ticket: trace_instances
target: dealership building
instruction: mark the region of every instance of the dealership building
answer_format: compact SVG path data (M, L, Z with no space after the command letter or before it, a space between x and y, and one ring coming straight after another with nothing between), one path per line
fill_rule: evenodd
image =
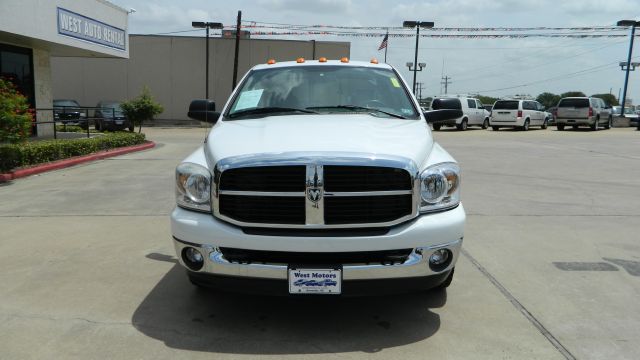
M205 98L206 80L206 37L143 35L130 35L129 59L74 57L52 57L52 67L53 96L57 99L73 99L83 106L96 106L99 101L119 101L133 98L140 94L144 86L148 86L155 100L163 105L164 112L155 117L158 124L185 123L190 100ZM254 39L245 31L239 41L238 80L253 66L274 59L278 61L294 60L300 57L311 60L325 57L329 59L338 59L350 56L350 42L340 42ZM218 111L222 107L232 91L235 53L235 36L228 36L223 33L209 37L209 98L215 101Z
M29 100L31 107L42 110L37 110L37 122L51 121L53 117L51 108L54 95L52 77L52 57L94 58L125 59L129 57L128 31L128 11L104 0L0 0L0 77L10 80ZM39 124L33 131L41 137L53 133L53 124Z

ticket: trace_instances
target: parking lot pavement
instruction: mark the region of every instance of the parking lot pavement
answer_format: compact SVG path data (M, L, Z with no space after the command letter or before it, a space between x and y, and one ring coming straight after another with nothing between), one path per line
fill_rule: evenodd
M464 248L452 286L444 293L365 298L274 298L201 292L191 286L175 262L167 217L173 206L173 168L203 141L205 129L147 129L147 137L159 144L155 149L22 179L0 187L0 358L254 358L258 355L300 358L334 358L551 359L633 359L640 353L640 265L640 246L636 241L640 208L640 155L636 155L640 134L628 128L591 133L586 131L436 131L435 138L463 164L463 199L468 216Z

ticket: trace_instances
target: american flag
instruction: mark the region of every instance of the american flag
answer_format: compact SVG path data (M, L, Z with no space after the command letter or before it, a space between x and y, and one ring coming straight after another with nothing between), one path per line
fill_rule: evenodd
M378 51L383 49L387 47L388 41L388 32L383 39L378 49Z

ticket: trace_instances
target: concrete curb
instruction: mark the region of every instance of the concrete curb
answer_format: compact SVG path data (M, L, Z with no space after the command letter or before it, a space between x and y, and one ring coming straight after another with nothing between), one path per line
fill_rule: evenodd
M124 147L102 151L92 154L74 157L43 164L33 166L28 168L18 169L8 173L0 173L0 182L5 182L20 178L73 166L84 163L103 159L122 155L134 152L150 149L157 145L152 141L146 141L145 143L138 145Z

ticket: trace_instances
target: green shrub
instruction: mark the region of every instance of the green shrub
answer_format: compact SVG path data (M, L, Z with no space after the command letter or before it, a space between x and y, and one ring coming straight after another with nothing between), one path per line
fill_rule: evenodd
M164 110L163 106L154 100L148 87L144 86L141 94L135 98L121 103L121 107L123 112L128 119L139 125L139 134L141 131L142 125L145 120L151 120L154 116L163 112Z
M19 143L26 141L30 135L33 116L33 110L29 106L27 98L18 92L13 84L0 78L0 142Z
M59 132L66 132L81 133L85 133L88 131L77 125L56 125L56 131ZM90 134L91 133L99 133L99 131L93 129L89 129Z
M19 167L23 167L92 153L103 150L140 144L145 141L145 135L140 133L119 132L117 133L110 133L100 137L63 140L49 140L18 144L6 144L0 145L0 172L5 172Z

